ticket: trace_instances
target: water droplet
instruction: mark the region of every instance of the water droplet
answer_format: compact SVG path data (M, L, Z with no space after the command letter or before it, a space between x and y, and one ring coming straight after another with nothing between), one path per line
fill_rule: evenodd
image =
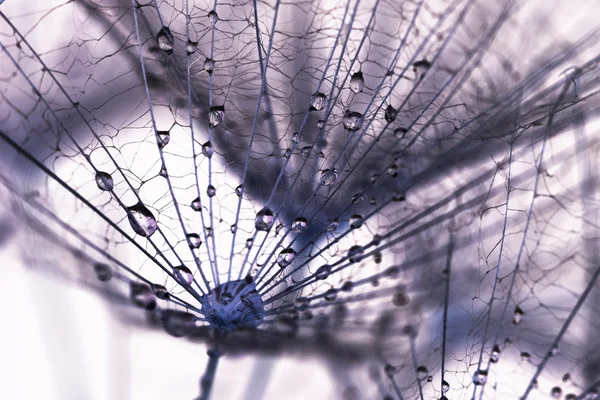
M168 131L157 131L157 139L158 137L157 143L158 145L161 149L165 147L170 141L170 132Z
M218 20L218 15L215 10L211 10L208 14L208 17L212 24L215 24Z
M179 284L186 287L191 285L194 279L194 277L192 273L187 267L183 266L179 266L174 268L174 274L175 278Z
M531 355L527 352L522 352L521 351L520 356L523 361L525 361L529 360L530 356Z
M352 290L354 287L354 283L351 281L345 281L340 288L341 291L348 292L352 291Z
M379 179L380 175L381 174L373 174L370 179L371 183L374 183Z
M432 382L433 378L430 374L427 379L427 382Z
M422 79L431 66L431 64L428 60L424 59L420 60L413 63L413 71L421 77Z
M208 197L212 198L213 197L216 195L216 189L213 185L209 185L207 188L207 193Z
M171 54L173 50L174 38L169 28L164 26L163 26L157 35L157 42L160 49L164 51L168 54Z
M252 247L253 241L253 239L252 238L248 238L246 241L246 245L245 243L246 248L248 248Z
M291 264L294 260L296 256L296 252L291 248L286 248L279 253L277 257L277 264L282 268L284 268Z
M271 229L274 223L275 219L274 215L272 210L268 208L264 208L256 214L255 223L255 228L259 231L267 231Z
M362 92L363 89L365 84L363 75L361 71L359 71L354 73L351 77L350 82L350 88L352 92L357 93Z
M384 367L384 372L388 377L392 377L394 374L398 372L398 369L394 366L390 364L386 364Z
M556 386L551 389L551 396L554 398L560 398L562 394L562 390L560 387Z
M556 355L558 352L558 346L556 345L554 345L549 352L549 355L552 356L556 356Z
M397 291L392 297L392 303L397 307L401 307L405 306L409 304L410 300L407 294L403 291Z
M154 310L157 304L156 299L149 286L143 283L134 282L130 282L130 298L133 303L137 306L143 308L147 310Z
M202 145L202 152L205 157L210 158L211 158L214 153L214 148L211 142L209 141L208 141Z
M443 382L442 380L442 386L441 388L443 393L447 393L449 391L450 387L449 383L448 382L444 380Z
M316 92L312 97L310 101L310 110L313 111L318 111L322 110L325 106L327 98L327 96L320 92Z
M491 364L492 363L497 363L499 360L499 356L500 358L501 350L500 348L497 344L493 347L490 359Z
M562 378L562 382L565 383L569 382L571 377L569 373L565 373Z
M346 111L346 112L343 118L343 124L345 129L351 132L355 132L361 128L363 121L363 117L361 113L350 111Z
M521 321L524 314L524 311L518 306L516 306L514 312L513 324L515 325L519 325Z
M574 394L572 393L565 395L565 400L576 400L577 398L578 397Z
M113 273L112 269L109 265L102 263L95 263L93 267L95 273L98 280L102 282L106 282L112 279Z
M392 195L392 200L396 202L402 202L406 200L406 198L404 192L395 192L393 196Z
M324 299L327 301L333 301L337 298L338 290L334 288L329 288L324 294Z
M302 156L306 158L307 156L308 158L310 154L312 149L312 146L306 146L302 148L300 153L301 153Z
M400 268L397 266L391 266L387 268L385 272L386 276L390 277L391 278L396 278L398 275L400 271Z
M237 230L237 228L235 224L234 224L230 226L230 231L231 233L235 233Z
M292 224L291 228L292 232L296 233L300 233L304 231L307 227L308 222L306 218L302 217L298 217Z
M196 317L192 314L188 312L170 309L161 310L161 320L163 327L168 334L175 337L182 337L188 335L195 327L195 323Z
M363 199L363 197L362 193L358 193L354 195L353 196L351 200L352 204L357 205L361 203Z
M399 176L398 175L398 167L396 164L392 164L389 168L388 166L387 172L390 176L395 177Z
M96 174L95 179L97 185L99 189L106 191L110 191L113 189L114 185L113 179L111 175L107 173L102 171L98 171Z
M299 132L295 132L292 136L292 141L296 143L302 141L302 136Z
M397 110L390 104L385 110L384 117L386 121L386 122L390 123L394 122L397 116L398 112L398 110Z
M152 284L152 289L156 297L163 300L167 299L171 296L170 295L166 288L162 285L158 284Z
M145 237L149 237L158 229L157 222L154 216L149 209L145 207L141 202L135 205L127 208L127 213L129 222L134 232L141 236Z
M419 366L416 371L417 377L419 380L423 380L427 378L429 374L429 373L428 369L424 366Z
M358 214L355 214L351 216L349 220L349 224L351 229L357 229L361 227L363 223L363 218L362 216Z
M382 240L382 236L378 234L375 234L372 239L371 244L374 246L379 246Z
M376 264L380 264L382 261L382 254L381 252L377 252L373 254L374 260L374 261Z
M238 197L240 197L242 194L242 186L241 184L239 185L235 188L235 192Z
M325 158L325 155L321 150L318 154L319 157L321 158Z
M168 176L167 171L165 166L163 166L159 172L159 175L165 178Z
M487 381L488 371L486 370L477 370L474 375L473 378L473 383L476 385L484 385Z
M339 226L339 221L336 219L328 219L326 223L326 231L331 232L337 230L337 229Z
M362 260L363 252L364 254L364 249L362 246L358 245L352 245L348 251L347 256L350 263L359 262Z
M190 245L193 248L198 248L201 246L202 242L202 241L199 235L195 233L191 233L187 235L188 239L189 239Z
M326 264L318 268L314 274L315 279L320 280L324 280L328 278L331 272L331 266Z
M203 64L203 68L207 73L212 74L214 69L214 64L215 64L214 60L210 58L206 58Z
M395 137L398 139L403 139L405 136L407 132L407 129L403 128L397 128L394 132Z
M321 179L321 184L324 186L332 186L336 184L337 182L338 176L337 172L335 168L331 168L333 169L327 169L322 172Z
M187 55L190 55L196 52L198 47L198 43L197 41L193 41L189 39L188 40L186 46L186 51Z
M209 114L209 126L210 128L214 128L223 122L225 115L224 105L220 105L222 106L216 106L210 107Z
M317 125L318 129L323 129L325 123L324 120L318 120Z
M283 157L286 158L290 158L292 154L292 150L291 148L287 148L284 153Z
M199 198L195 198L191 203L191 208L195 211L200 211L201 209L201 203Z
M211 227L205 227L206 236L208 237L212 237L213 235L213 228Z

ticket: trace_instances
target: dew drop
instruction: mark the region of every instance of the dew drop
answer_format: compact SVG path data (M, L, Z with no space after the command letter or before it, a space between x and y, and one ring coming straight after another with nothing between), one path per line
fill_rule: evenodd
M501 350L500 348L497 344L493 347L490 359L491 364L492 363L497 363L499 360L499 356L500 358Z
M363 199L363 197L362 193L358 193L354 195L353 196L351 200L351 201L353 205L357 205L361 203Z
M420 60L413 63L413 71L417 74L422 78L424 76L431 66L431 64L428 60L424 59Z
M112 176L108 173L101 171L96 172L95 180L98 187L98 188L104 191L112 191L114 184Z
M190 247L194 248L198 248L201 246L202 242L202 241L199 235L195 233L191 233L187 235L187 239L188 238L190 243Z
M104 263L95 263L93 267L95 273L98 280L102 282L106 282L112 279L113 273L112 268L108 265Z
M186 51L187 55L190 55L196 52L198 47L198 43L196 40L196 42L189 39L188 40L186 46Z
M551 396L554 398L560 398L562 394L562 390L560 387L556 386L551 389Z
M216 195L216 189L213 185L209 185L207 188L207 194L210 199Z
M156 299L149 286L143 283L134 282L130 282L130 298L133 303L137 306L143 308L147 310L154 310L157 304Z
M284 268L290 265L294 260L296 256L296 252L291 248L286 248L279 253L277 257L277 264L281 267L279 268Z
M188 335L195 327L195 323L196 317L191 313L179 310L166 309L161 311L161 320L163 327L168 334L175 337L182 337Z
M403 128L397 128L394 132L395 137L400 140L404 138L407 132L407 129Z
M487 370L477 370L473 376L473 382L476 386L479 385L483 385L487 382L487 378L488 374Z
M380 252L375 252L373 255L374 261L376 264L380 264L382 261L382 253Z
M363 75L361 71L359 71L354 73L351 77L350 82L350 88L352 92L357 93L362 92L365 84Z
M345 129L351 132L355 132L361 128L363 121L363 117L360 113L352 111L346 111L343 118L343 124Z
M410 300L407 294L403 291L397 291L392 297L392 303L397 307L401 307L405 306L409 304Z
M357 229L361 227L363 223L363 218L362 216L358 214L355 214L351 216L349 220L349 224L351 229Z
M388 175L392 176L393 177L397 177L398 175L398 168L397 164L392 164L387 170Z
M340 288L341 291L347 292L351 292L354 287L354 283L351 281L345 281Z
M201 209L201 203L199 198L195 198L191 203L190 207L195 211L200 211Z
M565 373L562 378L562 382L565 383L569 382L571 377L569 373Z
M427 378L429 374L429 373L428 369L424 366L419 366L416 371L417 377L419 380L423 380Z
M166 167L164 165L159 172L159 175L165 178L167 178L168 174L167 173Z
M307 227L308 222L306 218L302 217L298 217L292 224L291 228L292 232L296 233L300 233L304 231Z
M574 394L572 393L565 395L565 400L576 400L577 398L578 397Z
M326 231L331 232L336 231L339 226L339 221L336 219L328 219L326 223Z
M224 105L220 105L222 106L216 106L210 107L209 114L209 126L210 128L214 128L223 122L225 115Z
M311 97L310 104L310 110L313 111L318 111L322 110L325 106L327 98L327 96L321 92L317 92Z
M157 42L160 49L164 51L168 54L171 54L173 50L174 38L169 28L164 26L163 26L157 35Z
M450 387L449 383L448 382L444 380L443 382L442 380L442 386L441 388L443 393L447 393L449 391Z
M240 197L242 194L242 186L241 184L239 185L235 188L235 192L238 197Z
M338 176L337 172L335 168L331 168L333 169L327 169L322 172L321 179L321 184L324 186L332 186L336 184L337 182Z
M211 10L208 14L208 17L212 24L215 24L218 20L218 15L215 10Z
M523 361L528 361L530 358L530 354L527 352L522 352L521 351L520 356Z
M385 110L384 117L386 121L386 122L390 123L394 122L397 116L398 112L398 110L397 110L390 104Z
M210 158L211 158L214 153L214 148L211 142L212 141L208 141L202 145L202 153L205 157Z
M388 377L392 377L394 374L398 372L398 369L394 366L390 364L386 364L384 367L384 372Z
M362 260L364 249L362 246L358 245L352 245L348 251L347 256L350 263L359 262Z
M246 248L248 248L252 247L253 243L253 239L252 238L248 238L246 241L246 245L245 243Z
M157 139L158 137L157 143L158 145L161 149L165 147L170 141L170 132L168 131L157 131Z
M237 230L237 228L235 224L234 224L230 226L230 231L231 233L235 233Z
M302 141L302 136L299 132L295 132L292 136L292 140L294 143L298 143L298 142Z
M333 301L337 298L338 290L334 288L329 288L324 294L324 299L327 301Z
M306 146L302 148L300 152L301 155L306 158L309 157L312 149L312 146Z
M324 120L318 120L317 125L318 129L323 129L324 125L325 121L324 123Z
M320 280L324 280L328 278L331 272L331 266L326 264L319 267L314 274L315 279Z
M274 223L275 219L274 215L272 210L268 208L264 208L256 214L255 223L255 228L259 231L267 231L271 229Z
M185 286L187 287L191 285L194 279L192 272L186 267L184 266L179 266L174 268L174 274L175 278L180 285Z
M170 295L166 288L162 285L158 284L152 284L152 289L156 297L163 300L167 299L171 296Z
M514 311L513 324L515 325L519 325L524 315L524 311L518 306L516 306Z
M207 73L212 74L214 69L214 60L210 58L206 58L203 64L203 68Z
M144 237L149 237L158 229L157 222L154 216L149 209L145 207L141 202L137 204L128 208L127 209L127 213L129 222L134 232Z

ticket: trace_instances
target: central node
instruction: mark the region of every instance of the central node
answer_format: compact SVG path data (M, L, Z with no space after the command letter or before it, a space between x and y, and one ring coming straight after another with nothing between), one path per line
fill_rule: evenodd
M262 299L256 288L254 281L249 283L245 280L228 281L217 286L201 298L202 310L206 318L211 326L222 331L231 332L243 327L255 327L259 325L263 322L265 312Z

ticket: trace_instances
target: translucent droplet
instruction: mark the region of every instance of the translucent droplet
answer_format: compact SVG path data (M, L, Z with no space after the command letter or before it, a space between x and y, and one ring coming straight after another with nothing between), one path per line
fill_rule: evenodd
M513 324L515 325L519 325L521 321L524 314L524 311L518 306L516 306L514 311Z
M346 112L343 118L343 124L345 129L349 131L354 132L360 129L362 125L363 121L363 117L361 113L350 111L346 111Z
M283 157L286 158L290 158L292 154L292 150L291 148L287 148L284 153Z
M191 208L195 211L200 211L201 209L201 203L199 198L195 198L191 203Z
M332 186L336 184L337 182L338 176L337 172L335 168L331 168L333 169L327 169L322 172L321 177L321 184L324 186Z
M473 378L473 383L476 385L484 385L487 381L488 371L486 370L478 370L474 373Z
M562 382L565 383L569 382L571 377L569 373L565 373L562 378Z
M292 224L291 228L292 232L296 233L300 233L304 231L307 227L308 222L306 218L302 217L298 217Z
M578 397L574 394L572 393L565 395L565 400L576 400L577 398Z
M322 110L325 106L327 98L327 96L320 92L316 92L312 97L310 101L310 109L313 111L318 111Z
M168 176L167 171L165 166L163 166L159 172L159 175L165 178Z
M172 53L173 49L174 42L174 38L169 28L164 26L163 26L157 35L157 42L160 49L164 51L168 54Z
M199 235L195 233L191 233L187 235L188 239L189 239L190 245L193 248L198 248L201 246L202 242L202 241Z
M340 289L341 291L348 292L352 291L352 290L354 287L354 283L351 281L347 281L343 283Z
M349 224L351 229L357 229L361 227L363 223L363 218L362 216L358 214L355 214L351 216L349 220Z
M352 92L357 93L362 92L363 89L365 84L363 75L361 71L359 71L354 73L351 77L350 82L350 88Z
M215 10L211 10L208 14L208 17L212 24L215 24L218 20L218 15Z
M398 175L398 167L396 164L392 164L389 168L388 166L387 172L390 176L395 177L399 176Z
M318 154L319 158L325 158L325 155L321 150Z
M556 355L558 352L558 346L555 345L550 349L549 354L551 356L556 356Z
M242 194L242 186L241 184L239 185L235 188L235 192L238 197L240 197Z
M279 253L277 257L277 264L282 268L284 268L291 264L294 260L296 256L296 252L291 248L286 248Z
M293 142L297 143L301 141L303 137L302 136L299 132L295 132L292 136L292 138Z
M364 254L364 249L362 246L358 245L352 245L348 251L347 256L350 263L359 262L362 260L363 252Z
M499 356L500 358L501 350L500 348L497 344L493 347L490 359L491 364L492 363L497 363L499 360Z
M212 198L213 197L216 195L216 189L213 185L209 185L207 188L207 193L208 197Z
M407 129L403 128L397 128L394 132L395 137L398 139L403 139L405 136L407 132Z
M231 233L235 233L237 229L236 225L234 224L230 226L230 231Z
M520 356L523 361L526 361L530 359L530 354L527 352L522 352L521 351Z
M163 327L168 334L175 337L182 337L191 333L195 326L196 317L191 313L179 310L166 309L161 311L161 320Z
M213 235L213 228L211 227L205 227L206 236L208 237L212 237Z
M386 364L384 367L384 372L388 377L392 377L394 374L398 372L398 369L394 366L390 364Z
M331 266L326 264L318 268L314 274L315 279L319 280L323 280L327 279L331 272Z
M560 387L556 386L551 389L551 396L554 398L560 398L562 394L562 390Z
M154 293L157 298L162 299L164 300L169 298L170 296L169 292L167 290L163 285L157 284L152 284L152 288Z
M351 200L352 204L357 205L361 203L363 199L363 197L362 193L358 193L354 195L353 196Z
M211 158L214 153L214 148L211 142L209 141L208 141L202 145L202 152L205 157L210 158Z
M375 234L372 239L371 244L374 246L379 246L382 240L382 236L378 234Z
M102 282L106 282L112 279L113 273L112 269L109 265L102 263L95 263L93 267L95 273L98 280Z
M109 191L113 190L114 184L112 176L105 172L99 171L96 173L95 180L98 188L104 191Z
M271 229L274 223L275 219L274 214L272 210L268 208L264 208L256 214L255 223L255 228L259 231L267 231Z
M398 111L390 104L386 109L384 115L386 122L390 123L394 122L397 116Z
M209 113L209 126L210 128L214 128L223 122L225 115L224 105L220 105L222 106L214 106L210 108Z
M174 274L175 278L179 284L186 287L191 285L194 279L192 272L186 267L184 266L179 266L174 268Z
M327 301L332 301L336 299L337 298L338 290L334 288L329 288L324 294L324 299Z
M137 306L143 308L147 310L154 310L157 304L156 299L149 286L143 283L134 282L130 282L130 298L133 303Z
M430 374L427 378L427 382L432 382L433 378Z
M318 120L317 125L318 129L323 129L324 125L325 121L324 123L324 120Z
M401 307L405 306L409 304L410 300L407 294L403 291L397 291L392 297L392 303L397 307Z
M300 154L304 157L309 157L310 154L312 149L312 146L306 146L302 148Z
M254 239L250 238L246 240L246 245L245 243L246 248L248 248L252 247L253 241L253 240Z
M339 221L336 219L328 219L326 223L326 231L331 232L337 230L337 229L339 226Z
M380 177L380 174L373 174L370 179L371 183L375 183Z
M449 383L448 382L444 380L443 382L442 380L442 386L441 388L443 393L447 393L449 391L450 387Z
M170 141L170 132L168 131L158 131L157 134L157 139L158 137L157 143L159 147L161 149L165 147Z
M376 264L380 264L382 261L382 254L381 252L377 252L373 254L374 261Z
M429 374L429 373L428 369L424 366L419 366L416 371L417 377L419 380L423 380L427 378Z
M149 209L145 207L141 202L135 205L127 208L127 213L129 222L134 232L141 236L145 237L149 237L158 229L157 222L154 216Z
M207 73L212 74L214 69L214 60L210 58L206 58L203 64L203 68Z
M431 64L428 60L424 59L420 60L413 63L413 71L421 78L424 76L431 66Z
M198 44L197 40L196 42L189 39L186 45L186 51L187 55L190 55L196 52L198 47Z

